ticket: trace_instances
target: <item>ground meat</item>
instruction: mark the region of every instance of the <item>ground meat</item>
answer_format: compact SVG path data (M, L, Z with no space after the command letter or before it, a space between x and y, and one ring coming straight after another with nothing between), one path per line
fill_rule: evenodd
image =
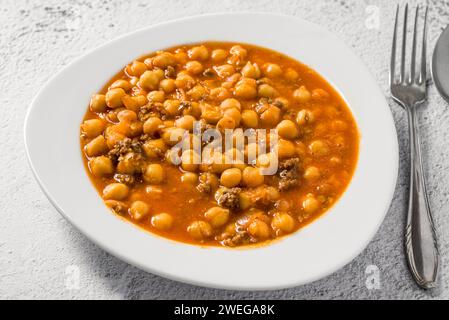
M136 179L133 175L127 174L115 174L114 176L114 180L118 181L117 182L129 185L131 185L135 183Z
M160 118L165 117L163 109L163 104L159 102L154 102L150 101L149 103L143 106L139 109L138 115L138 119L141 121L145 121L149 118L155 116L153 117L158 117Z
M233 247L238 246L236 245L246 244L250 243L251 238L247 231L239 231L233 235L225 238L226 239L223 239L221 243L226 246Z
M109 156L116 159L116 160L120 160L120 158L126 155L131 153L136 154L141 154L142 152L142 142L138 140L140 139L134 139L126 138L116 143L114 146L108 153Z
M291 158L280 163L278 170L279 184L279 190L284 191L289 189L298 185L300 181L299 179L300 175L299 173L300 166L300 162L299 158Z
M221 194L217 200L218 205L222 207L228 208L232 210L238 210L240 207L240 199L239 195L242 189L238 188L232 188L226 190Z
M206 172L206 173L200 175L199 182L197 186L197 190L202 193L211 193L216 186L217 182L216 176L210 173Z

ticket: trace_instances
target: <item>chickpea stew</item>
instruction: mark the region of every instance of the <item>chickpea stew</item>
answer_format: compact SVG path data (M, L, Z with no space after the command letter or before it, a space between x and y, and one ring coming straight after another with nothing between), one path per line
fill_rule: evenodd
M336 202L350 182L357 163L359 140L358 130L351 112L339 94L315 71L293 59L280 53L253 45L222 42L208 42L200 44L184 45L156 52L135 60L114 76L98 94L93 95L81 126L80 137L82 152L88 174L107 206L115 213L149 231L170 239L195 244L233 247L267 242L294 232L321 215Z

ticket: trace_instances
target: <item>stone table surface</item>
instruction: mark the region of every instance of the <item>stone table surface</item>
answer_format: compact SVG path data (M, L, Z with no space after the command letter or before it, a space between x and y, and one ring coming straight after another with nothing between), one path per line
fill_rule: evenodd
M449 149L449 108L431 85L428 104L421 109L420 120L423 153L428 182L428 189L437 229L441 254L441 269L438 289L428 292L420 290L412 280L405 262L403 248L403 233L408 175L408 146L406 118L402 109L389 98L387 76L395 3L389 0L337 0L333 1L275 0L240 1L236 0L88 1L53 0L49 1L0 0L0 144L3 150L0 154L0 298L53 299L270 299L449 299L449 241L448 237ZM347 266L328 277L307 285L285 290L254 292L219 290L194 286L165 279L142 271L121 261L100 249L62 218L52 206L38 186L27 163L23 139L23 127L26 111L32 99L48 79L73 60L100 45L120 35L167 20L206 13L256 11L281 13L309 20L333 31L355 51L367 65L387 98L394 117L400 144L400 171L394 198L386 218L375 237L363 252ZM449 20L449 1L429 0L429 47L433 48L436 38ZM380 280L372 282L373 276Z

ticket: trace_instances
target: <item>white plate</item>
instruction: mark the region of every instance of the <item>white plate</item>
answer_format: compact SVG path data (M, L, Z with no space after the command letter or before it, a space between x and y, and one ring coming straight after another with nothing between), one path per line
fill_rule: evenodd
M28 156L35 175L45 193L61 214L94 242L112 254L147 271L169 278L198 285L222 288L257 290L291 287L313 281L328 275L350 262L362 251L374 235L382 221L391 201L396 181L398 165L398 150L396 133L389 108L381 92L367 69L345 44L329 32L314 24L288 16L244 13L240 14L218 14L183 19L157 25L130 34L108 43L72 63L48 82L31 104L25 123L25 139ZM353 113L361 133L360 156L355 174L347 190L335 206L315 222L282 240L260 248L248 249L205 248L171 241L143 231L111 214L89 180L82 163L79 141L79 127L91 96L127 63L144 54L171 46L208 40L229 41L255 44L279 51L307 64L324 76L345 98Z

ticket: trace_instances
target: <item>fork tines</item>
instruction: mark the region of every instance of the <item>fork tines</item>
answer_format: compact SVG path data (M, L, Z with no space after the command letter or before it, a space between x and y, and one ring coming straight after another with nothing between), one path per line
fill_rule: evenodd
M413 84L422 85L426 79L426 29L428 7L424 7L424 17L422 38L420 67L417 71L416 62L418 17L420 9L419 4L415 10L415 15L413 33L412 47L410 61L410 70L406 71L406 57L407 35L408 4L406 4L404 8L402 35L402 41L400 57L399 77L396 77L396 71L397 32L399 21L399 13L400 9L399 5L397 6L395 22L394 28L390 70L390 85L395 84Z

